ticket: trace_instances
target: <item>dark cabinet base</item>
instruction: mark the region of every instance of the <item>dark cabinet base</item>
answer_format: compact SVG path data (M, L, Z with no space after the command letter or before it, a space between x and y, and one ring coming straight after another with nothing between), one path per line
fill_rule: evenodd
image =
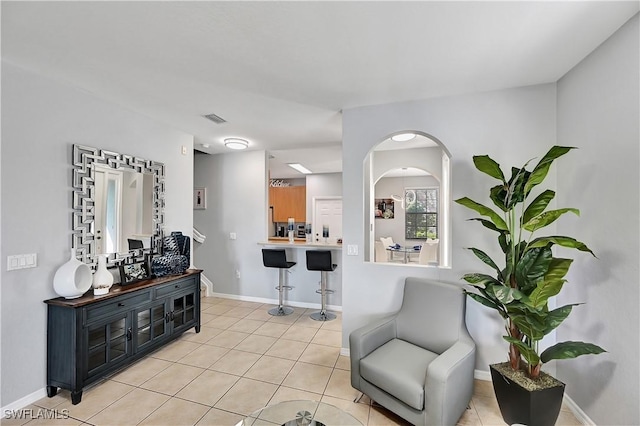
M185 274L142 281L125 287L115 285L107 295L96 297L89 293L77 299L56 298L45 301L48 306L47 341L47 397L55 396L59 388L68 389L71 393L72 404L80 404L84 387L115 371L128 365L178 337L185 331L193 328L200 333L200 270L188 270Z

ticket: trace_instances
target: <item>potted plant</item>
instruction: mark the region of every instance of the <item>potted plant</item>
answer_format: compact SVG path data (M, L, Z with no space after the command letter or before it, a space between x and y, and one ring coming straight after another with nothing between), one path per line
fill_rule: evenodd
M549 309L549 298L559 294L565 282L565 278L573 259L554 257L552 249L554 245L594 254L584 243L567 236L534 236L535 233L567 213L579 214L579 210L574 208L546 209L556 193L548 188L530 201L532 189L543 182L554 160L570 151L571 147L553 146L530 172L526 169L528 162L523 167L512 167L510 180L506 180L499 164L486 155L472 157L475 168L500 182L489 190L489 197L501 213L465 197L454 201L477 212L481 217L473 219L497 234L497 241L504 255L504 266L500 267L483 251L477 248L469 248L478 258L495 272L495 276L482 273L467 273L462 277L475 291L466 291L467 295L481 304L497 311L504 320L506 333L503 337L509 344L509 362L490 366L495 391L503 418L508 424L553 425L558 416L564 391L564 384L541 371L542 364L555 359L570 359L581 355L602 353L605 349L590 343L568 341L556 343L540 353L540 341L563 322L578 303L573 303L553 309Z

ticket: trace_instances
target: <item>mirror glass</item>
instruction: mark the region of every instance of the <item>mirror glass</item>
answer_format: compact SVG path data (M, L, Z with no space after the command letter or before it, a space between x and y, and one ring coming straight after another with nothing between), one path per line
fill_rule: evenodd
M373 148L365 162L365 211L367 227L365 234L369 235L365 259L371 262L401 264L409 266L449 266L448 244L449 238L449 154L438 141L424 134L416 133L415 137L407 141L396 141L388 138Z
M94 165L95 187L95 213L93 227L93 231L96 241L95 245L96 253L102 254L126 252L131 249L142 248L150 248L153 234L153 174L143 173L127 170L113 169L104 165Z
M164 214L164 164L120 153L74 144L73 152L73 246L79 259L87 263L95 263L97 254L108 254L107 260L110 265L123 258L133 261L141 261L147 253L157 253L162 234Z

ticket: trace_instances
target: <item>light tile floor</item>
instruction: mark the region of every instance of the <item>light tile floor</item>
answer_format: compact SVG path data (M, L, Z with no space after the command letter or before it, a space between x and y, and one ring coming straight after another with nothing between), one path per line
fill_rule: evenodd
M172 343L84 391L82 402L75 406L71 404L69 391L61 390L54 398L43 398L27 408L31 420L3 419L2 425L39 424L60 425L234 425L250 413L267 405L294 399L320 400L338 407L350 413L365 425L406 425L403 420L364 397L357 403L352 402L359 393L350 386L349 358L340 355L341 337L341 314L332 322L318 322L309 318L310 309L296 308L292 316L272 317L266 312L272 305L217 298L203 298L201 333L191 330ZM505 425L501 418L490 382L476 380L473 398L469 407L459 421L458 425ZM557 425L580 425L570 411L562 409Z

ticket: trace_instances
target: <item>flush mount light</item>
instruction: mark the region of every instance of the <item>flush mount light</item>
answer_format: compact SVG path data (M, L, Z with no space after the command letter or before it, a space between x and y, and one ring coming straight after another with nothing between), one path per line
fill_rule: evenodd
M238 150L242 150L247 148L249 143L246 140L237 138L228 138L223 140L226 147L231 149Z
M302 165L298 163L288 163L288 166L293 168L301 173L306 174L311 174L312 172L308 169Z
M400 133L402 134L398 134L391 137L392 140L402 142L410 140L416 137L416 134L412 133Z

